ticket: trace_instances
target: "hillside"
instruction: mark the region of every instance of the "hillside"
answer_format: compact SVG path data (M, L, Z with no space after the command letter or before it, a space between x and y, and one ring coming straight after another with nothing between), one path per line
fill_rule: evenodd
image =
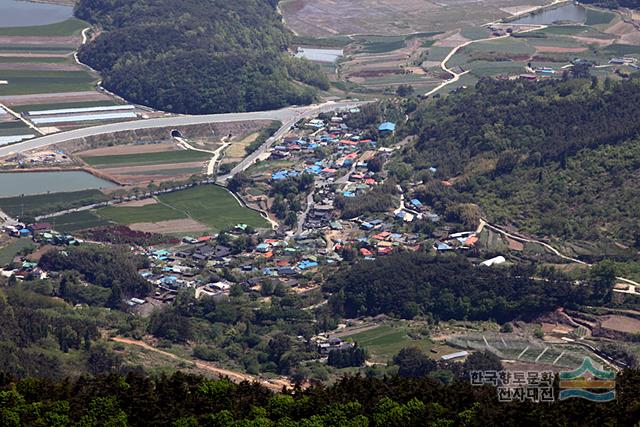
M547 404L514 401L509 403L498 402L494 387L473 387L466 381L444 386L431 378L391 378L377 379L358 377L345 378L333 386L319 386L293 392L273 393L258 385L245 383L236 385L226 380L214 381L182 374L152 378L130 373L127 377L115 375L60 382L32 378L15 383L4 379L0 384L3 403L2 415L3 425L12 426L24 425L141 426L292 426L370 426L375 427L424 426L539 425L542 419L545 425L578 425L582 426L633 425L638 418L637 397L640 379L637 371L627 371L618 377L618 396L613 402L601 403L577 399Z
M640 163L639 139L640 131L640 79L616 83L609 81L599 85L594 81L575 79L535 83L519 81L499 81L486 79L475 87L436 101L424 101L417 110L400 136L409 134L418 136L416 143L404 150L401 161L414 169L414 177L425 180L424 184L415 188L415 194L443 212L451 211L459 203L477 203L490 220L543 236L552 236L578 240L610 239L629 244L633 244L638 226L636 212L640 202L638 167ZM438 168L435 174L428 171L430 167Z
M93 23L101 30L99 36L79 50L79 59L100 72L103 77L103 86L131 101L171 112L196 114L270 109L292 104L302 104L312 102L315 92L312 87L298 84L295 80L326 88L328 83L315 65L292 58L287 52L289 34L283 26L275 8L275 2L270 0L240 0L232 2L221 0L183 0L179 1L123 0L81 0L76 7L75 16Z

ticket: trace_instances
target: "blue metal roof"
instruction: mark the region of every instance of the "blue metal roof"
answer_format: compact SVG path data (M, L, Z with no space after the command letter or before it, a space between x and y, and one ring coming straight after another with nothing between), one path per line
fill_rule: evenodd
M396 127L395 123L389 122L383 122L378 128L378 130L382 132L385 131L394 132L396 128Z

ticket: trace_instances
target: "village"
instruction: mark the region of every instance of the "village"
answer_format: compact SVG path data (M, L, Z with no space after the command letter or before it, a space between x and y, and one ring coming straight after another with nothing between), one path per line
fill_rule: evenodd
M216 233L175 234L157 241L155 234L132 230L123 225L109 226L103 234L83 231L68 233L55 231L56 218L45 218L31 224L7 223L3 231L12 238L32 242L36 246L19 254L2 272L2 276L20 279L43 279L57 276L57 271L44 271L38 264L39 257L48 250L87 245L109 245L118 241L114 236L136 238L129 245L132 254L143 257L148 263L137 272L153 289L146 297L128 296L123 302L129 313L145 318L174 304L180 294L187 291L198 300L208 298L218 302L228 301L235 295L245 295L256 301L268 303L271 296L295 295L304 305L303 310L313 310L327 304L328 296L321 290L325 280L341 266L360 261L367 262L399 252L457 253L464 255L476 266L488 268L517 262L520 257L532 257L534 245L507 233L502 235L482 221L477 227L466 229L435 212L419 194L420 182L399 185L390 177L385 164L403 144L396 139L397 121L389 120L366 124L358 123L361 113L358 106L298 121L281 139L274 142L259 161L228 182L228 186L245 206L262 213L272 227L255 227L241 222ZM353 319L333 330L298 339L303 345L315 351L317 360L325 363L330 352L354 349L359 341L357 331L363 327L384 330L386 322ZM167 192L182 191L193 186L215 186L213 177L184 184L167 185L161 190L136 192L100 205L140 204ZM463 359L469 354L465 345L443 345L430 356L443 361ZM612 291L618 301L637 296L634 284L619 282ZM537 260L552 259L544 247L538 247ZM491 246L491 242L501 238L505 244ZM435 178L437 169L432 167L427 170ZM441 185L452 185L445 179Z

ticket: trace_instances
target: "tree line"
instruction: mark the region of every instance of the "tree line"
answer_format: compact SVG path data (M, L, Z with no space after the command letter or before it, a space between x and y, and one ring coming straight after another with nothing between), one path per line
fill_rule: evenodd
M456 381L447 386L429 377L410 378L394 377L380 378L346 377L331 386L317 385L304 390L300 389L274 393L256 383L235 384L226 379L214 380L180 373L151 377L135 373L62 380L33 378L17 381L9 376L0 377L1 422L6 426L71 425L94 426L204 426L219 427L262 426L277 427L370 426L375 427L523 425L570 425L591 426L614 425L634 425L640 416L636 401L640 390L640 373L629 369L618 375L617 398L611 402L600 403L577 399L547 404L528 402L499 403L494 387L472 387L468 381Z

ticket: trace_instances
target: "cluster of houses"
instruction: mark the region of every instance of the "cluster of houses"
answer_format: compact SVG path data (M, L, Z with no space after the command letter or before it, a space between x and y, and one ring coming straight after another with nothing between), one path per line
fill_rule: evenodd
M43 222L25 225L21 223L5 224L3 228L4 232L13 237L24 238L30 238L39 243L62 246L71 245L76 246L82 243L82 240L78 239L71 235L63 234L53 230L53 227L50 223Z

